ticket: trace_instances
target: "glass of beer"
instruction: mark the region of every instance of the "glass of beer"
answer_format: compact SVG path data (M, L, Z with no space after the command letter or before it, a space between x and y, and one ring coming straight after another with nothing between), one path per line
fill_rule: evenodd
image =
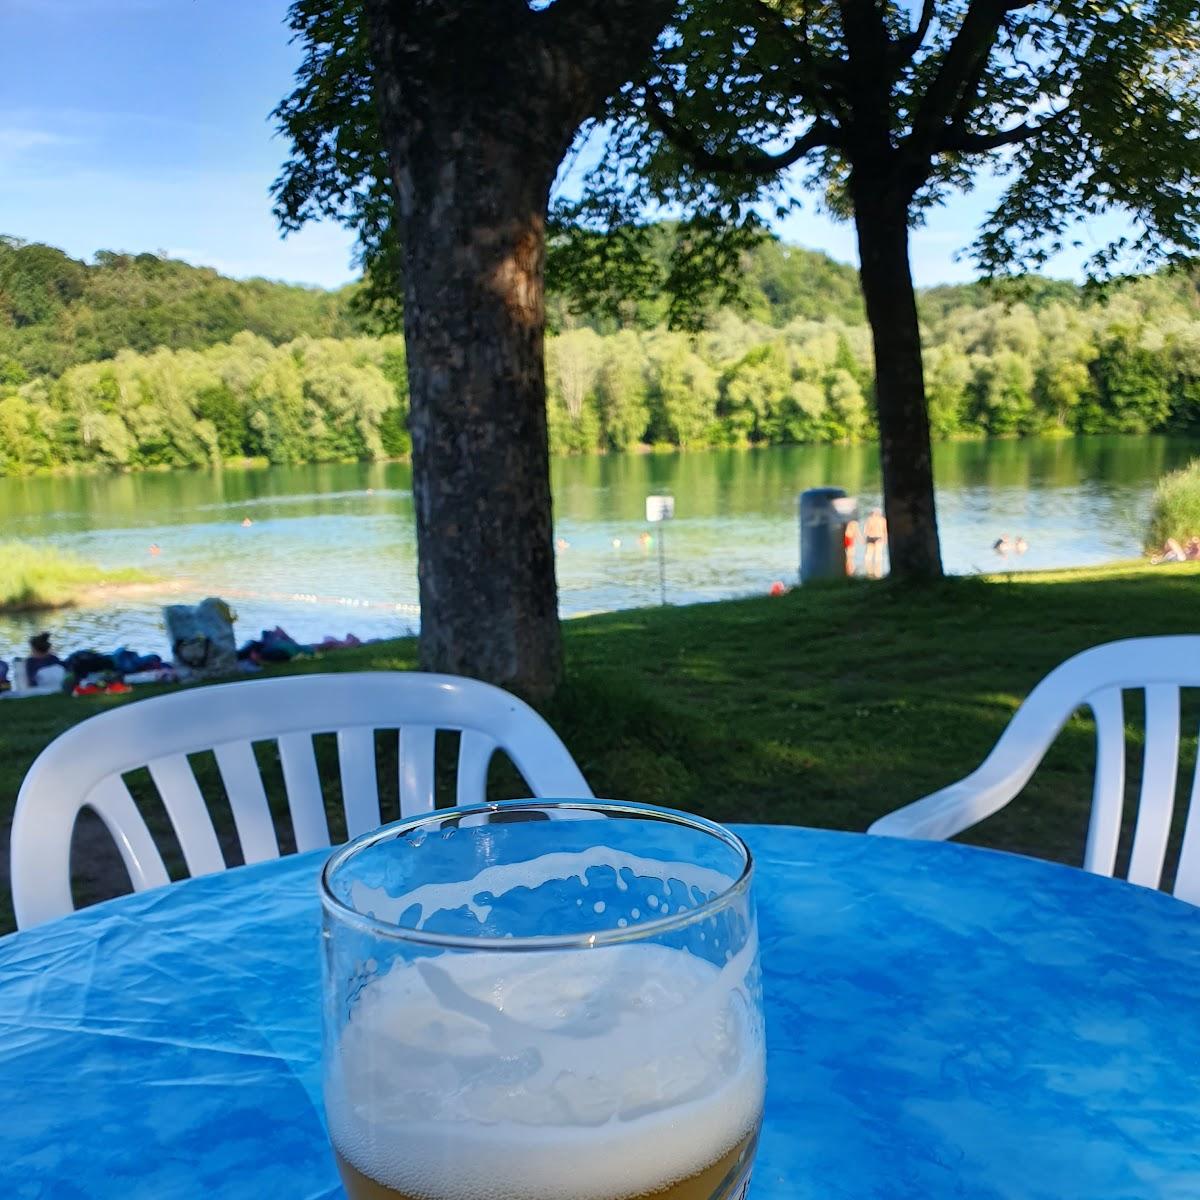
M668 810L608 801L518 801L437 812L382 828L334 852L323 873L324 1097L330 1136L347 1195L355 1200L738 1200L745 1195L761 1121L765 1086L764 1031L750 852L737 836L710 821Z

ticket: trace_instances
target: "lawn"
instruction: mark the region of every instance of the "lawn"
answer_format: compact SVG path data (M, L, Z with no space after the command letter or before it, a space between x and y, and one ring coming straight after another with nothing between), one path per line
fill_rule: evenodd
M1191 564L1157 568L1128 564L1087 570L954 580L914 590L861 582L798 590L784 596L606 614L567 622L568 682L546 712L598 794L686 808L725 821L794 823L862 830L877 816L961 777L981 761L1028 690L1052 667L1079 649L1124 636L1199 632L1200 569ZM1090 721L1076 715L1021 798L963 839L1076 864L1080 860L1089 805L1094 748ZM0 702L0 843L7 863L7 830L19 782L36 753L60 731L120 699L53 699ZM403 640L376 644L293 665L288 670L368 670L412 668L415 644ZM112 893L115 853L86 836L75 843L81 901ZM332 815L341 807L331 750L319 745ZM1129 704L1131 789L1140 771L1136 704ZM168 833L165 816L144 781L139 789L155 827ZM12 927L6 886L0 904L0 930ZM1184 729L1195 731L1200 714L1188 701ZM1184 769L1195 760L1195 736L1187 744ZM498 771L495 787L512 792L515 786Z

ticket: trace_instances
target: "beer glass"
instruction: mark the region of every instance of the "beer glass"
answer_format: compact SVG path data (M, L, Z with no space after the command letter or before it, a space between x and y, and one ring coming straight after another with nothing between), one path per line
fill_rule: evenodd
M330 1136L348 1197L362 1200L739 1200L745 1193L761 1120L765 1085L764 1032L750 853L738 837L713 823L683 813L609 801L518 801L438 812L385 827L334 852L323 873L324 1097Z

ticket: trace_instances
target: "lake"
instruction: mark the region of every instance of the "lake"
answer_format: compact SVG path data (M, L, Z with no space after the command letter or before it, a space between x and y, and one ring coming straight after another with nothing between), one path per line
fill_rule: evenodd
M351 632L364 638L401 635L417 626L416 561L410 467L395 463L0 480L0 537L47 541L106 566L140 566L182 584L174 603L224 595L238 612L241 639L279 623L300 642ZM664 531L668 601L680 603L767 591L773 581L795 582L798 567L797 494L812 485L839 485L868 505L880 502L877 448L824 446L560 459L552 463L557 537L566 541L557 558L563 615L658 603L657 546L643 547L645 496L668 491L676 498L676 518ZM1156 478L1200 453L1200 442L1151 436L947 443L934 451L945 568L958 574L1001 568L990 546L1002 534L1026 537L1030 550L1012 569L1088 565L1139 554ZM83 647L165 652L159 597L141 596L106 607L0 619L0 655L7 657L37 628L50 628L60 652Z

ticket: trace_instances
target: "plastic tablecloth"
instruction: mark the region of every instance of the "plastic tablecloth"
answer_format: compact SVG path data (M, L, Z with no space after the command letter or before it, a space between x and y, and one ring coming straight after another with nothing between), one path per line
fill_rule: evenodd
M969 1197L973 1200L1193 1200L1200 1195L1200 911L1159 894L1056 865L950 844L915 843L793 828L740 826L756 857L768 1032L768 1103L751 1200ZM326 1140L320 1099L317 875L324 853L237 869L114 901L0 941L0 1195L9 1198L322 1200L342 1196Z

